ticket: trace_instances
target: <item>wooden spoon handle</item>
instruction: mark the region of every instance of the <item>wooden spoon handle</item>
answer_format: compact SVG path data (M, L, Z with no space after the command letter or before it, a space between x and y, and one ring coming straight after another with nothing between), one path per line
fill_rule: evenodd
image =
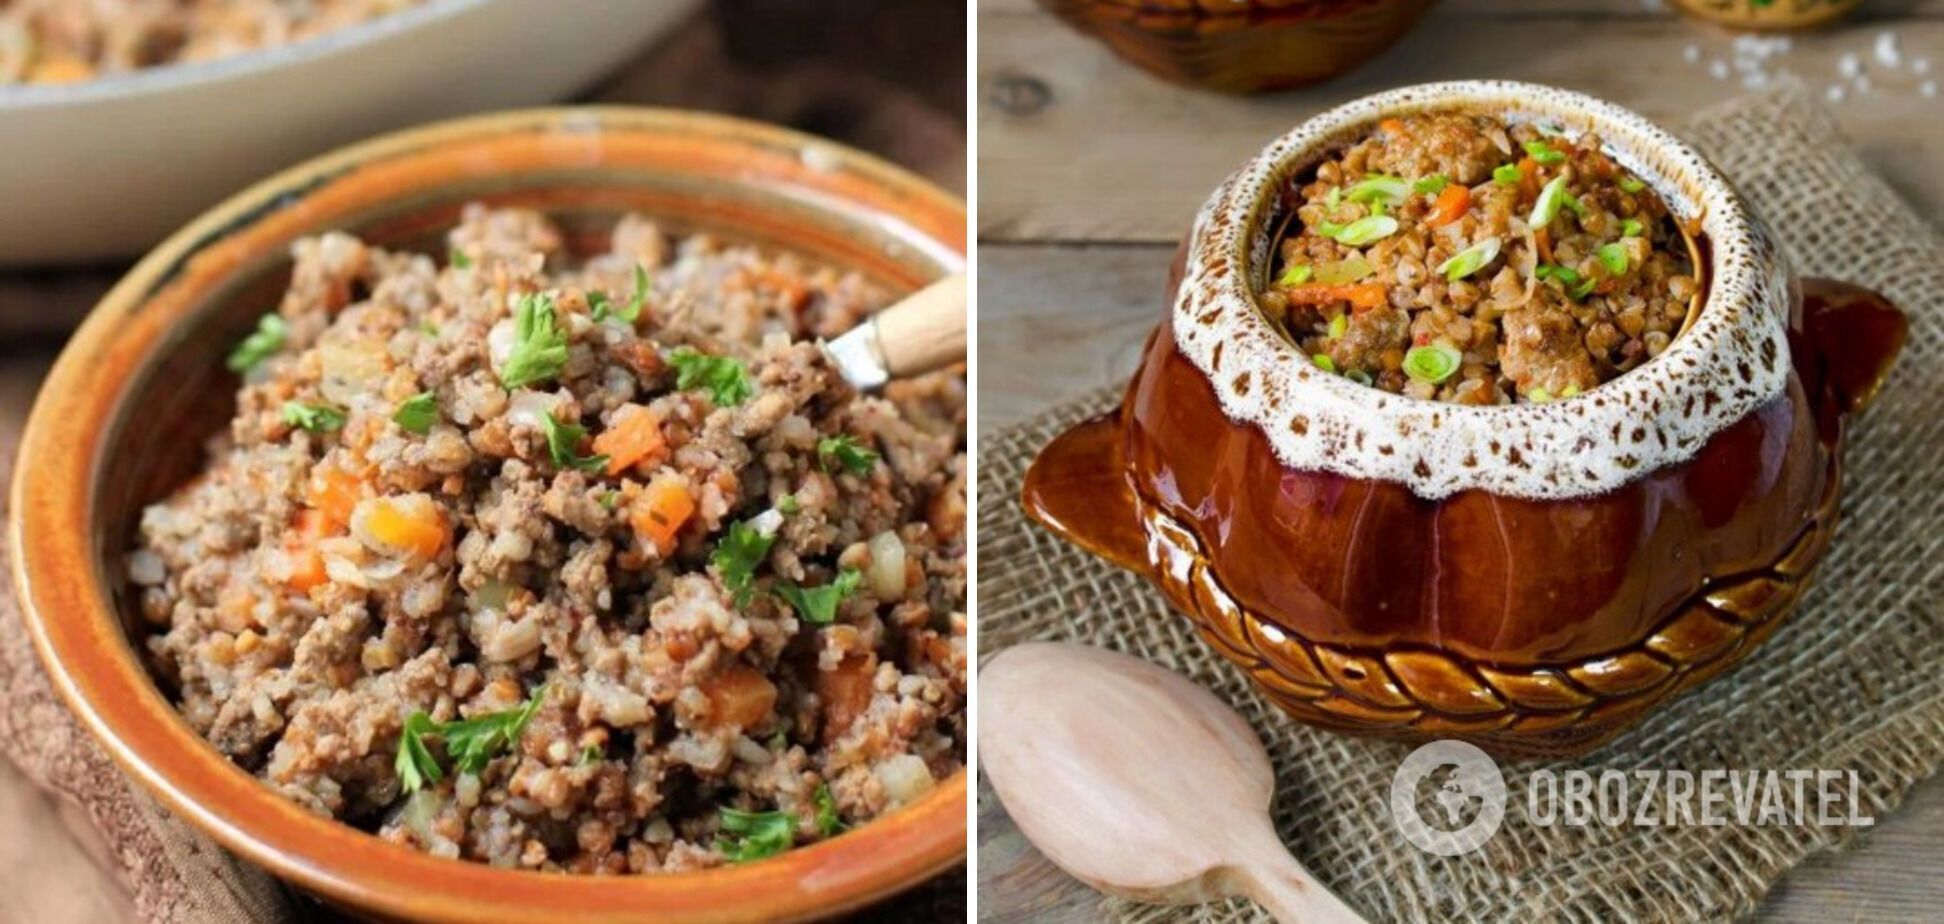
M874 320L878 334L878 341L888 373L895 378L927 372L963 361L966 354L967 307L967 281L964 274L954 274L943 278L878 314Z
M1282 924L1367 924L1366 920L1321 884L1304 868L1293 861L1273 866L1253 866L1240 869L1238 877L1244 893L1260 905Z

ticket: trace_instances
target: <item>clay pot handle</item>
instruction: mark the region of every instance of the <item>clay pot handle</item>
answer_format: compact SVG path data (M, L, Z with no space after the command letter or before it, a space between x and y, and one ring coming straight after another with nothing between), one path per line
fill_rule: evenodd
M1904 313L1875 291L1849 283L1819 278L1802 279L1804 331L1821 367L1823 385L1845 416L1866 407L1885 381L1907 337L1909 324Z

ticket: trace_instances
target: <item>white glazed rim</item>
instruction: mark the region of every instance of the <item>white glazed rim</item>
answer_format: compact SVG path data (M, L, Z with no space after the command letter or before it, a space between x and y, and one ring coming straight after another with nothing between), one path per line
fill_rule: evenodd
M1696 151L1636 113L1582 94L1518 81L1463 81L1406 87L1352 101L1316 116L1274 141L1219 188L1198 215L1172 317L1179 348L1209 377L1230 419L1262 427L1284 465L1403 483L1422 497L1439 498L1468 488L1521 497L1560 498L1601 494L1657 468L1690 458L1710 436L1783 392L1788 372L1784 322L1788 308L1787 271L1772 244L1724 177ZM1316 368L1256 309L1259 269L1268 265L1280 192L1286 182L1388 116L1456 108L1561 124L1568 132L1597 131L1614 159L1655 188L1681 220L1698 219L1711 250L1703 309L1695 325L1653 360L1582 395L1547 403L1480 407L1425 401L1369 388Z

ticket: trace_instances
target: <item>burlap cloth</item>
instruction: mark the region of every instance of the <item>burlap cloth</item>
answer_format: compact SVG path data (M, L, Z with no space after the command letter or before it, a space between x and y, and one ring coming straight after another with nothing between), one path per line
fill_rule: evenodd
M1853 280L1885 292L1912 316L1911 341L1881 398L1851 431L1843 522L1819 578L1795 615L1739 668L1666 707L1637 728L1583 761L1503 766L1513 803L1497 836L1477 853L1449 860L1422 853L1402 840L1385 807L1390 780L1409 746L1325 734L1294 722L1252 692L1244 675L1217 657L1142 579L1094 560L1026 521L1017 490L1032 454L1069 424L1112 405L1119 389L1098 392L981 438L979 485L979 640L982 658L1027 639L1058 639L1122 650L1184 672L1237 706L1269 745L1279 784L1275 807L1283 839L1305 864L1373 921L1684 921L1747 916L1782 874L1810 854L1842 844L1856 829L1801 827L1538 828L1526 823L1521 804L1530 772L1540 768L1819 768L1857 771L1863 809L1881 819L1944 760L1944 413L1944 241L1850 151L1828 114L1794 89L1729 102L1689 119L1684 133L1725 171L1781 235L1802 272ZM1138 922L1267 920L1248 902L1171 909L1109 900L1109 917Z

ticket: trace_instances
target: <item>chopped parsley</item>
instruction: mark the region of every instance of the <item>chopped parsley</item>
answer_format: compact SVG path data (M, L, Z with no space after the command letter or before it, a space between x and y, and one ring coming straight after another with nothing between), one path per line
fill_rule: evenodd
M782 811L760 812L749 812L722 806L720 813L721 831L718 835L716 846L730 862L739 863L761 859L782 853L794 845L795 820Z
M826 838L831 837L843 831L845 827L840 817L827 784L819 784L813 796L816 808L816 822L820 835Z
M847 434L820 439L816 448L820 464L825 471L830 471L834 460L858 476L868 475L879 458L877 453L860 445L854 438Z
M456 772L473 775L480 773L492 759L513 746L544 700L546 687L536 689L527 703L515 708L445 723L434 722L425 711L416 711L407 720L401 734L395 765L404 792L414 792L427 783L443 779L444 771L425 742L426 737L440 737Z
M454 268L463 270L472 268L473 261L463 250L455 246L449 249L448 258L449 264Z
M829 625L835 622L838 605L855 592L861 579L861 574L853 569L844 569L832 583L820 587L808 588L787 584L777 585L776 593L798 611L807 622L817 625Z
M313 405L291 400L284 403L282 407L282 419L286 424L313 432L319 432L336 430L342 427L347 420L344 411L328 405L319 404Z
M610 510L615 510L622 494L616 490L607 490L599 497L598 502L604 508Z
M424 737L437 734L439 726L423 711L414 711L403 727L394 766L404 792L416 792L428 782L439 782L445 773L424 741Z
M634 290L629 301L625 306L618 308L613 306L609 297L605 292L596 291L589 293L588 298L594 320L601 321L609 317L613 317L631 324L638 319L647 295L649 280L645 269L638 264L634 267Z
M801 508L801 504L795 494L784 495L777 503L776 507L782 514L791 515L798 513Z
M414 396L401 403L393 414L392 420L406 430L421 435L426 435L440 419L436 399L433 393L428 391Z
M566 364L568 356L566 334L557 321L553 296L546 293L528 293L521 296L515 308L515 341L500 373L502 384L509 390L541 382L556 376Z
M259 318L256 329L239 343L227 357L226 365L232 372L247 373L283 347L287 334L287 324L280 314L271 311Z
M723 586L731 592L735 605L739 608L746 607L753 595L755 569L765 560L774 541L773 535L766 535L748 522L738 522L731 525L712 554L711 562L719 571Z
M555 419L551 412L543 413L543 427L551 458L557 466L585 471L596 471L606 468L610 458L604 454L584 457L578 455L578 449L587 432L580 425L563 423Z
M744 364L734 358L709 356L688 347L679 347L671 353L667 359L678 371L677 387L682 390L701 389L707 390L716 405L725 407L737 405L754 395L754 387L750 384Z

